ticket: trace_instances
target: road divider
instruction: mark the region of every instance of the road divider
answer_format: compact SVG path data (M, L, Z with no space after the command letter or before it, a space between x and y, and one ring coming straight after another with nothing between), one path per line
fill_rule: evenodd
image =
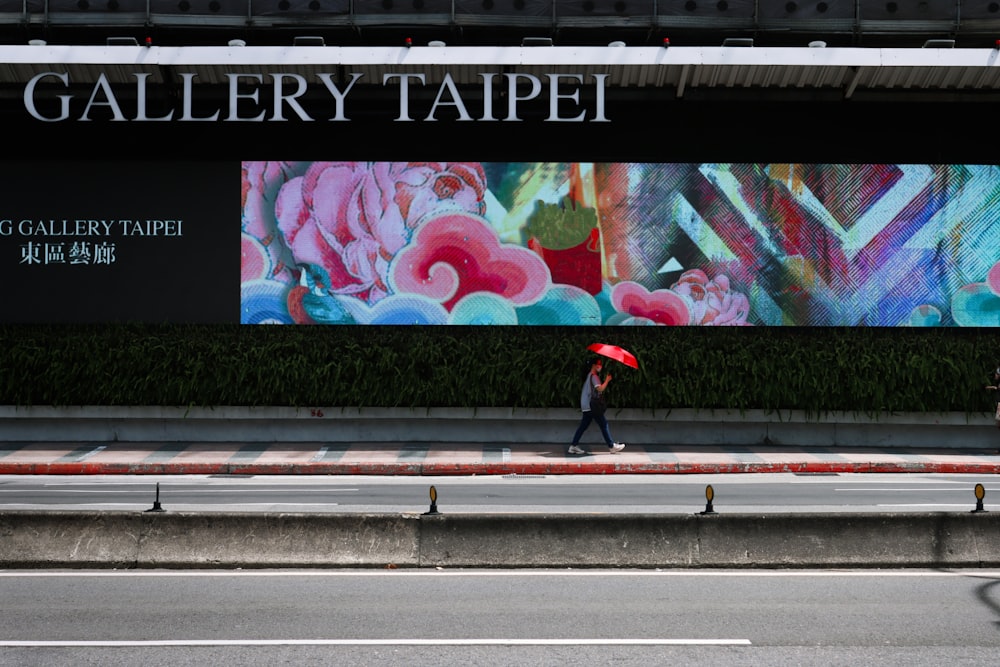
M987 512L811 514L698 513L689 515L461 514L174 513L170 512L0 511L0 568L423 568L597 568L765 568L1000 567L1000 515Z

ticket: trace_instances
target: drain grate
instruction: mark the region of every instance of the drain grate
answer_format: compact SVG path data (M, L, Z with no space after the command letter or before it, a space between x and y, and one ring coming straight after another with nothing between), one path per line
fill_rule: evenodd
M792 474L796 476L839 476L839 473L833 472L797 472Z
M520 474L513 473L509 474L503 475L503 478L508 479L526 479L531 478L540 479L544 479L546 475Z

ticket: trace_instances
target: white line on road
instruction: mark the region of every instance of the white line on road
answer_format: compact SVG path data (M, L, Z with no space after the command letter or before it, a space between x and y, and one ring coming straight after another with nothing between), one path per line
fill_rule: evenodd
M908 507L913 508L924 507L941 508L945 507L968 508L974 506L975 502L974 499L972 502L960 504L954 503L885 503L874 505L877 507L895 507L899 508Z
M286 493L293 491L298 494L318 494L342 492L358 492L359 488L349 488L340 487L336 488L310 489L273 489L261 488L254 493ZM88 494L99 493L103 495L124 494L134 495L138 492L134 489L114 490L92 488L74 489L59 488L58 492L60 496L68 494ZM171 493L194 492L204 495L212 494L223 495L233 493L232 489L223 487L215 488L198 487L194 488L166 487ZM24 489L0 489L0 494L24 494ZM59 485L44 485L48 486L61 486Z
M189 646L331 646L389 646L398 645L421 646L563 646L693 645L752 645L749 639L642 639L547 639L543 638L505 639L435 639L402 638L398 639L329 639L217 640L165 640L131 641L98 640L84 641L0 641L0 647L8 648L19 647L166 647Z
M904 488L897 487L891 488L835 488L834 491L839 492L857 493L880 492L889 492L894 493L910 491L923 492L954 493L972 493L975 489L966 486L951 488L932 488L926 487ZM984 487L986 491L994 490Z
M922 569L881 570L876 569L812 570L805 569L783 570L758 569L754 570L709 570L700 568L668 570L589 569L575 570L570 569L548 570L543 569L527 570L440 570L436 569L342 570L167 570L0 570L0 578L91 577L348 577L606 577L612 576L629 577L844 577L966 577L1000 578L1000 570L977 569L930 570Z

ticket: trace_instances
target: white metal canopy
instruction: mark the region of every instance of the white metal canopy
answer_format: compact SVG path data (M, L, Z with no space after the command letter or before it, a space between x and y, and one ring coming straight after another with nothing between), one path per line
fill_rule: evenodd
M909 48L709 47L550 47L424 46L402 47L273 46L198 46L184 47L36 45L0 45L0 85L8 89L22 86L40 72L66 72L74 83L91 84L102 75L112 84L134 84L136 73L147 73L150 85L176 83L179 73L195 73L194 86L225 84L230 73L298 74L313 84L317 73L332 73L337 80L358 71L369 84L380 85L386 73L422 74L427 85L439 84L447 74L457 85L476 85L484 73L557 74L606 75L607 89L665 89L679 98L693 90L731 89L753 91L834 91L849 99L861 91L920 91L930 93L986 93L1000 91L1000 49Z

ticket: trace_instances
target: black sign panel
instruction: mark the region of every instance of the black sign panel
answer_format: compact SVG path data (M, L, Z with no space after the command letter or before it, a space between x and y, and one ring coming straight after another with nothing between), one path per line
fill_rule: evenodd
M0 164L4 194L0 217L0 278L6 287L0 321L25 323L104 322L125 321L215 323L238 321L240 163L216 161L91 161L83 159L52 161L6 161Z

